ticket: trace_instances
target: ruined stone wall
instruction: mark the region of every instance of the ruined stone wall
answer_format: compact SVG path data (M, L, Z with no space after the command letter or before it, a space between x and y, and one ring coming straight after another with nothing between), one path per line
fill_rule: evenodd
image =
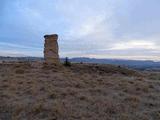
M44 49L44 55L45 63L50 64L59 64L60 63L59 54L58 53L59 49L57 39L58 41L58 35L57 34L53 34L51 35L46 35L44 36L45 40Z

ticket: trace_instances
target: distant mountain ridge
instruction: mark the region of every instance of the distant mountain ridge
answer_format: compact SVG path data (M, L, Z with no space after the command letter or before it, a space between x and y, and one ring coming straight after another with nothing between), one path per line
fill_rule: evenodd
M104 64L111 64L118 65L122 66L129 67L136 69L143 70L158 70L159 72L160 68L160 62L156 62L149 60L130 60L114 59L102 59L90 58L80 57L76 57L78 58L74 58L68 59L71 61L69 62L80 63L87 63ZM6 57L0 56L0 61L42 61L45 59L42 57ZM62 63L65 59L66 58L61 58Z
M39 60L37 61L41 60L40 61L44 59L41 57L12 57L6 56L8 57L0 56L0 61L35 61Z
M160 70L160 62L156 62L149 60L130 60L114 59L104 59L88 58L73 58L69 60L72 62L78 62L91 63L106 64L111 64L123 66L129 67L137 69L144 70L148 69L151 70L151 69L154 70Z

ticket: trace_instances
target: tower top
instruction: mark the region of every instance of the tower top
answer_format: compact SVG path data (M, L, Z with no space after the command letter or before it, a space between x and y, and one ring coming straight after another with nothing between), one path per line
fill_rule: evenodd
M52 38L58 39L58 35L56 34L53 34L49 35L45 35L44 37L45 39Z

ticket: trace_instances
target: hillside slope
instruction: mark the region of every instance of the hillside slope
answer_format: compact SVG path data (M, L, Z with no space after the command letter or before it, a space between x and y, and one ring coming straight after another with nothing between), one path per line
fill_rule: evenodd
M70 67L59 66L55 66L49 67L39 62L35 62L29 63L25 62L18 63L6 63L0 64L0 120L160 120L160 80L154 80L150 77L151 73L146 73L132 70L118 66L108 65L86 64L74 64Z

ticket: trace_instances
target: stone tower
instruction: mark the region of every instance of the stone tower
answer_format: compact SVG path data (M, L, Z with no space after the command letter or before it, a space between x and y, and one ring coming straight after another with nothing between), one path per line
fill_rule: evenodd
M59 49L57 39L58 41L58 35L57 34L53 34L51 35L46 35L44 36L45 40L44 49L44 57L45 63L50 64L59 64L60 63L59 54L58 53Z

